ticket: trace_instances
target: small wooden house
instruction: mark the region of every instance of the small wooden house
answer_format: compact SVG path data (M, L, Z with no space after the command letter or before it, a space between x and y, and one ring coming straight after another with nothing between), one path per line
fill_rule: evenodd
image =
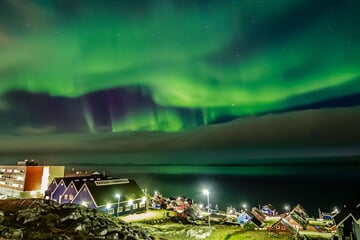
M276 214L276 210L274 206L270 204L266 204L268 205L263 206L261 210L263 213L264 214L267 216L275 216Z
M348 239L360 239L360 194L358 194L358 195L353 201L349 202L343 210L338 214L334 217L334 220L339 238L339 240Z
M280 220L273 224L269 230L270 231L279 234L290 234L295 235L298 233L298 229L287 221L286 219L282 218Z
M262 223L264 222L266 217L263 212L259 209L255 207L253 207L251 211L251 214L258 220Z

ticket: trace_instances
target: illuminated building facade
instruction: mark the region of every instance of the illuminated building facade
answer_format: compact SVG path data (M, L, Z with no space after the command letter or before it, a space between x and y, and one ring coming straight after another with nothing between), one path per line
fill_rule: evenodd
M63 204L71 203L84 206L102 211L115 216L130 214L147 210L146 209L146 198L145 194L133 179L126 179L114 178L98 174L93 174L86 176L73 176L53 179L46 192L45 193L45 199L54 201Z
M46 189L53 178L58 177L63 177L65 168L64 166L39 166L36 162L32 161L25 161L19 162L15 166L6 165L0 166L0 194L5 195L12 198L28 198L43 197Z

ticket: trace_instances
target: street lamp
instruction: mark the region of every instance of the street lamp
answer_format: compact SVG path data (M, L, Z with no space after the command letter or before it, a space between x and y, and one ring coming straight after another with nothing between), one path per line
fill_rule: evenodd
M106 208L108 212L109 215L109 211L111 207L111 204L109 203L106 204Z
M288 205L285 205L284 208L286 211L287 212L289 212L290 208Z
M247 208L246 210L247 206L245 203L242 205L244 211L247 211Z
M130 213L133 214L133 201L131 198L129 201L128 199L128 204L130 208Z
M117 200L117 216L119 216L119 207L120 199L121 195L119 194L114 195L116 196Z
M209 231L211 226L210 225L210 193L208 189L204 189L203 191L203 195L204 193L207 197L208 209L209 216L208 217Z

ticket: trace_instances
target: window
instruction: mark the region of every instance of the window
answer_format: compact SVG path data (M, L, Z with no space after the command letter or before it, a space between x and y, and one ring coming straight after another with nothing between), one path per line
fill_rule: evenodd
M282 226L282 230L286 230L285 226Z
M278 225L277 224L276 229L280 229L280 226Z
M125 209L125 211L130 211L130 206L126 206Z
M73 200L74 197L71 193L69 196L69 200Z
M114 210L115 209L111 208L108 210L108 214L114 214Z
M68 195L66 193L64 196L64 200L68 200Z
M118 209L118 213L124 212L123 211L123 207L119 207Z
M138 204L136 203L134 204L133 205L133 209L137 209L138 208Z

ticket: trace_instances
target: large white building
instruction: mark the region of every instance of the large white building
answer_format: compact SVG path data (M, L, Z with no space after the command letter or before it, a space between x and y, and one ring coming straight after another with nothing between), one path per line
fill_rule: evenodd
M11 166L9 165L0 165L0 194L3 195L14 198L24 198L43 197L46 190L48 186L54 178L59 177L64 177L65 166L40 166L34 161L26 161L16 163L18 164Z

